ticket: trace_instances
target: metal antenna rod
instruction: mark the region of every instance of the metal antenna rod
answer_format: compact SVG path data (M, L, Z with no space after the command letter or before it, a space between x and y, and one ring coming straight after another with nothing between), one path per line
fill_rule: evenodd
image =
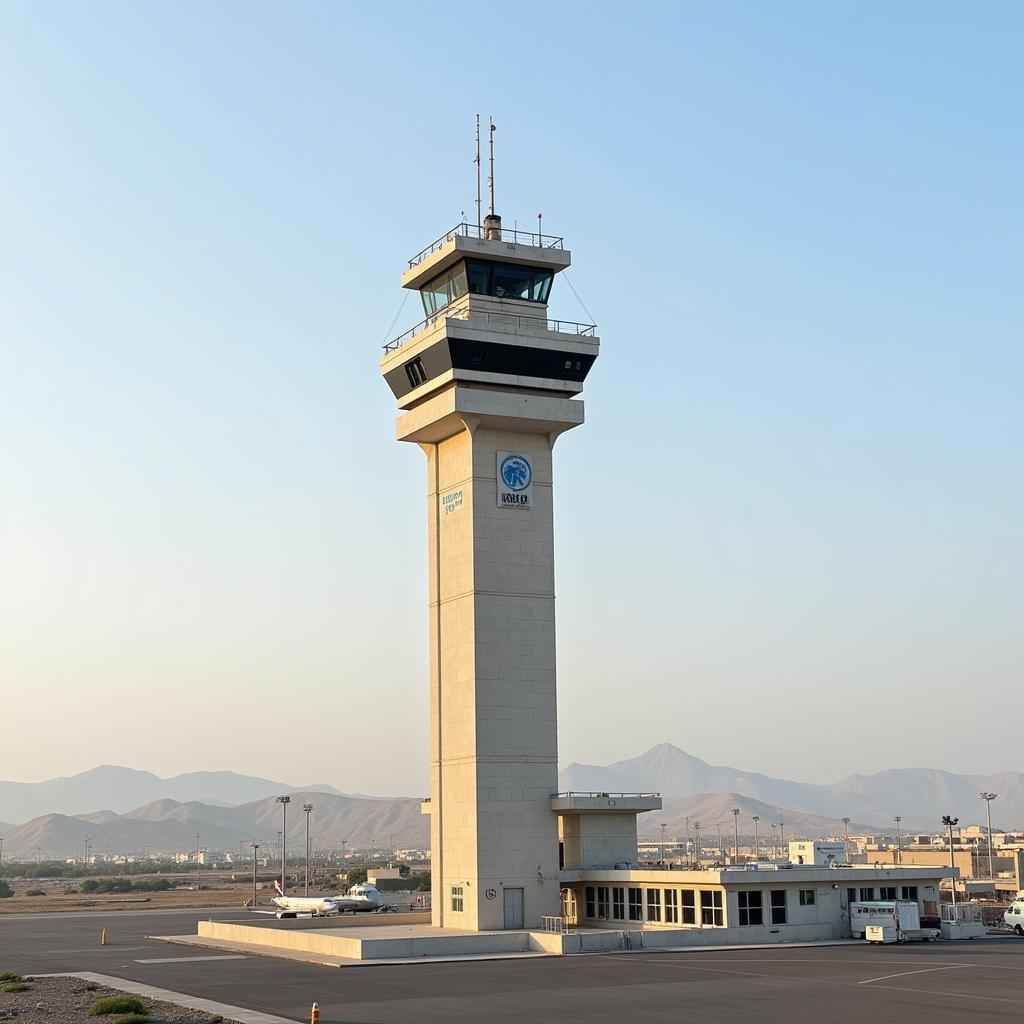
M476 222L478 227L482 222L481 168L480 133L480 115L476 114L476 121L475 157L476 173L476 208L477 218Z
M494 144L493 140L496 127L491 119L489 119L489 176L488 180L489 196L489 214L494 216Z

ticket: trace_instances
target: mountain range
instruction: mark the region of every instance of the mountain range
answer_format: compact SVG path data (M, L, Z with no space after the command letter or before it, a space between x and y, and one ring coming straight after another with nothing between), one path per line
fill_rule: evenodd
M145 849L169 852L193 849L197 832L204 847L229 851L246 839L273 840L281 817L275 796L289 792L293 799L288 844L297 850L304 839L301 803L314 803L313 833L315 846L367 847L372 843L421 848L429 844L429 820L420 815L419 798L376 798L345 794L327 785L300 787L226 771L185 773L167 779L125 767L102 766L75 776L38 783L0 782L0 817L22 825L0 825L5 856L78 855L87 833L94 851L130 852ZM784 820L787 837L842 834L841 817L850 817L852 832L893 832L893 817L901 815L903 830L937 831L942 814L955 814L964 824L983 820L979 791L998 793L992 806L994 826L1010 828L1024 824L1024 776L1015 771L989 775L962 775L935 769L902 768L846 777L834 783L797 782L707 763L666 742L638 756L605 766L571 763L560 772L561 791L660 792L664 809L640 816L640 835L655 838L663 822L673 837L685 834L686 820L700 821L708 841L721 821L724 830L732 827L731 808L740 808L742 834L750 835L753 815L759 815L762 838L769 837L771 821Z
M122 815L108 810L77 815L47 813L8 830L4 837L4 856L28 858L60 858L80 855L87 835L94 853L174 852L195 850L197 839L204 850L237 851L240 843L255 838L272 857L281 820L281 806L273 796L233 807L159 799ZM305 820L301 808L304 802L312 803L311 842L315 848L368 847L425 847L429 845L429 820L421 814L419 798L360 798L315 791L293 791L288 820L289 849L299 851L305 844Z
M182 802L200 802L210 805L233 806L281 794L297 792L322 792L345 796L331 786L316 784L296 787L277 781L243 775L230 771L198 771L162 778L150 772L112 765L102 765L85 772L35 783L0 781L0 815L5 821L23 822L40 815L54 813L69 815L89 813L101 808L123 813L151 802L166 799Z

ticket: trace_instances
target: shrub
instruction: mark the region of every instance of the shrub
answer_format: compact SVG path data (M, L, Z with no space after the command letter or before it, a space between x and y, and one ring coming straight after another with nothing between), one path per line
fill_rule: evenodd
M219 1015L215 1015L210 1019L210 1024L222 1024L223 1020L224 1020L223 1016Z
M147 1014L143 1013L133 1013L115 1017L112 1024L148 1024L149 1018Z
M14 981L3 985L2 988L5 993L16 993L30 990L30 986L22 981Z
M6 972L0 973L0 982L13 982L22 981L23 979L21 975L15 972Z
M25 895L34 897L37 896L44 896L45 894L44 890L36 888L25 891Z
M144 1003L139 998L125 995L120 995L103 998L97 1001L89 1010L89 1016L96 1016L112 1014L123 1014L147 1016L147 1012Z
M14 892L10 885L4 880L0 878L0 898L8 898L13 896Z

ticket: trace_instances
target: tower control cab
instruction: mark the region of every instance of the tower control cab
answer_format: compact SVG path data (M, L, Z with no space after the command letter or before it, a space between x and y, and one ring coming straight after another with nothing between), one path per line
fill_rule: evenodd
M557 237L528 233L462 224L412 259L401 286L419 291L426 319L387 345L380 368L401 409L409 409L457 383L472 388L501 388L559 397L578 395L600 349L594 325L548 319L547 303L555 275L570 266L571 256Z

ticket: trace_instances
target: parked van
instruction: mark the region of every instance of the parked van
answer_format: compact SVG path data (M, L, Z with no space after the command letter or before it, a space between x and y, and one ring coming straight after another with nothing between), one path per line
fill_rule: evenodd
M1019 893L1014 902L1004 913L1004 921L1018 936L1024 936L1024 897Z

